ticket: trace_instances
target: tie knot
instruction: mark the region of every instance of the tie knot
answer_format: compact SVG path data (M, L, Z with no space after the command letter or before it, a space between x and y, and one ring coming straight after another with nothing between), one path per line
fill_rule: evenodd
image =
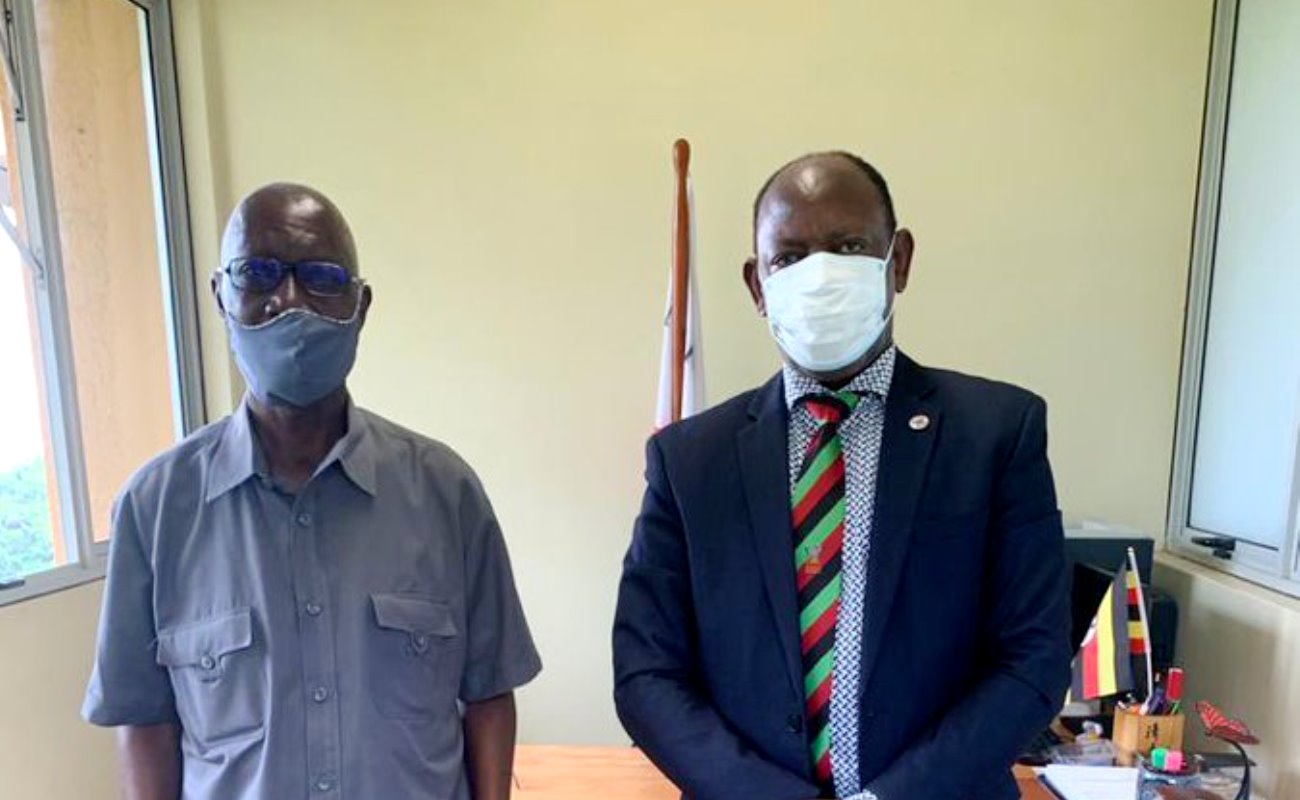
M851 391L843 391L834 393L805 395L800 401L806 408L820 426L841 423L848 417L861 399L859 395Z

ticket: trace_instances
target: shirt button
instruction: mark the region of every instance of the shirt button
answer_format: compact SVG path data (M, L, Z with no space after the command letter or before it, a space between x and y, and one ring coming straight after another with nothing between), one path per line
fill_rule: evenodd
M422 651L428 646L428 640L427 636L423 634L420 634L415 637L414 642L416 649Z
M312 698L315 703L323 703L328 699L329 693L325 687L316 687L312 693Z
M329 792L335 787L335 778L331 775L326 774L319 777L315 783L314 788L320 792Z
M802 715L792 714L787 717L787 728L790 733L800 733L803 729L803 719Z
M322 608L318 603L312 602L308 602L305 606L305 613L312 617L319 616L322 612Z
M296 520L299 525L303 527L309 527L312 521L312 518L310 514L306 512L298 513Z
M215 668L216 662L214 658L210 655L203 655L200 660L200 665L203 670L211 670Z

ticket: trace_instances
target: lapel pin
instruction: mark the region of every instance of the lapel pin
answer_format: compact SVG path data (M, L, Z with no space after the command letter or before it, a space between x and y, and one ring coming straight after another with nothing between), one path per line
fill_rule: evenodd
M931 422L930 417L924 414L917 414L909 420L909 427L914 431L922 431L927 429Z

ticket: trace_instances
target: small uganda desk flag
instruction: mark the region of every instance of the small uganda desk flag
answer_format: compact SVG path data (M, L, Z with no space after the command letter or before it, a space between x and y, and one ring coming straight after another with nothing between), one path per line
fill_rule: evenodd
M1104 596L1073 663L1073 677L1070 693L1071 700L1082 701L1132 692L1145 696L1152 684L1149 624L1134 551L1130 548L1125 562L1121 564Z
M670 274L667 310L663 321L663 339L655 424L656 430L700 411L705 407L705 395L699 307L695 262L693 200L689 177L690 148L685 139L675 141L673 152L676 177L676 194L674 216L673 262Z

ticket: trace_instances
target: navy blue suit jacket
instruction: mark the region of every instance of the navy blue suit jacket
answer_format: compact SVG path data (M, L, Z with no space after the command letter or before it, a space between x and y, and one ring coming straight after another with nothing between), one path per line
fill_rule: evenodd
M1070 657L1062 530L1046 449L1045 405L1039 397L1011 386L920 366L900 354L886 408L867 582L862 652L860 766L863 786L883 800L956 800L1018 797L1008 769L1023 745L1051 721L1068 688ZM647 444L646 491L621 579L613 637L616 706L623 725L642 750L693 800L794 800L817 797L806 743L788 475L787 413L780 374L766 385L659 432ZM919 414L930 422L919 431L908 423Z

